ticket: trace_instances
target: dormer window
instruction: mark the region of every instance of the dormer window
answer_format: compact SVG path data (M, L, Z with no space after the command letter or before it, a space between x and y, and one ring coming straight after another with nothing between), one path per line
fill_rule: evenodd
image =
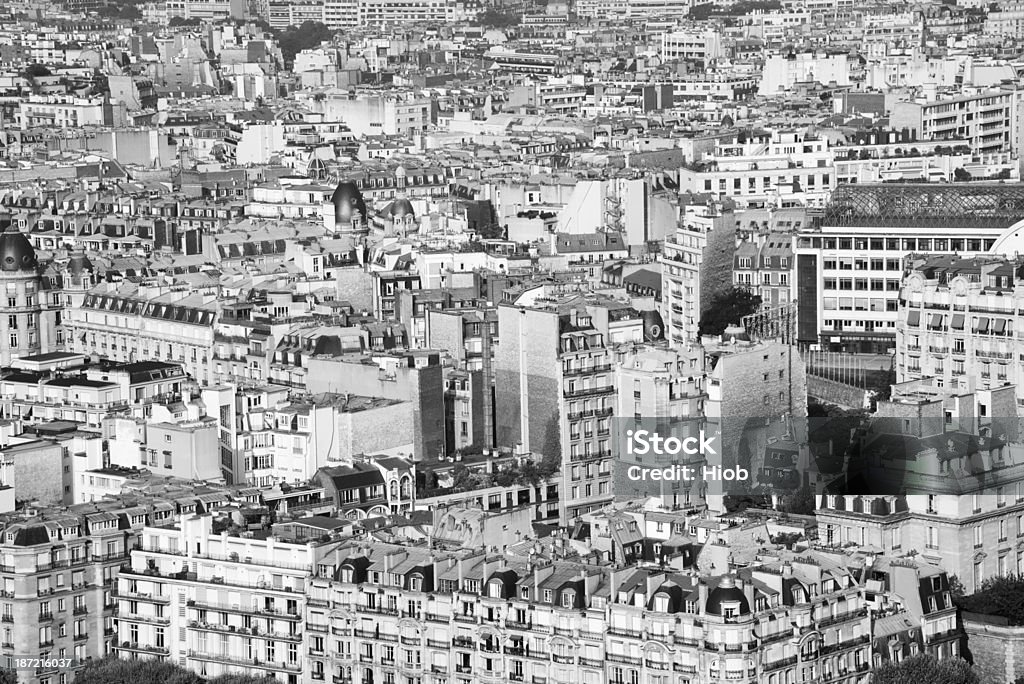
M419 574L415 574L409 577L409 586L410 590L415 591L422 591L423 583L423 576Z
M654 610L660 612L669 612L669 596L663 593L660 593L654 596Z
M553 599L553 594L552 590L546 589L543 592L543 603L552 603Z
M502 585L500 581L496 580L488 583L488 596L492 598L502 598Z
M561 596L561 606L564 608L572 608L574 605L575 596L575 592L571 591L564 591Z
M522 599L526 600L530 600L530 588L526 586L520 587L520 595Z

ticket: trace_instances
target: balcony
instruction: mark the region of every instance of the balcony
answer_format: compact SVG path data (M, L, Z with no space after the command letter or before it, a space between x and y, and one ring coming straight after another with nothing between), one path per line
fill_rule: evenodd
M552 654L552 658L553 662L560 664L573 664L575 660L574 656L569 655L557 654Z
M245 606L238 604L223 604L212 602L200 602L191 600L187 602L187 607L197 609L195 610L204 609L246 615L271 616L280 619L299 621L303 620L302 616L298 614L274 608Z
M606 661L613 663L640 666L642 661L641 658L622 654L612 654L606 654Z
M608 628L607 633L613 636L618 636L641 639L644 633L640 630L636 630L623 627L612 626Z
M955 628L945 630L929 634L925 634L925 643L933 643L937 641L948 639L952 637L957 637L961 635L961 630Z
M218 654L189 650L187 653L189 658L200 660L238 665L247 668L257 668L270 671L271 672L284 671L297 673L301 671L301 664L297 663L277 662L264 662L257 659L249 659L223 654Z
M584 667L599 668L604 668L604 661L600 659L594 659L590 658L580 657L579 660L579 665Z
M1012 353L998 351L977 349L975 352L976 356L984 358L990 358L1000 360L1007 360L1012 359Z
M169 650L166 648L126 641L121 643L117 648L122 651L126 651L153 655L164 656L169 655Z
M564 390L563 397L567 399L582 398L610 394L614 393L616 389L614 385L606 385L606 386L583 388L578 388L571 390Z
M599 364L595 366L571 368L563 368L563 376L566 377L607 372L611 370L611 364Z
M169 595L154 595L150 593L144 593L125 591L119 593L118 597L122 599L129 599L139 601L165 604L169 604L170 600Z
M168 625L170 621L168 617L146 616L138 614L121 614L118 616L121 621L139 623L161 625Z
M273 632L255 627L247 628L242 626L219 624L215 624L193 620L189 620L188 624L189 628L200 631L215 632L221 634L237 635L246 636L251 635L272 638L287 641L300 642L302 639L302 634L298 632L293 633Z
M456 673L461 674L472 674L472 669L471 665L465 664L456 664L455 669Z
M766 663L764 667L765 672L783 668L794 664L798 662L798 656L792 656Z
M474 640L469 637L454 637L452 640L452 646L460 648L474 649L475 647Z

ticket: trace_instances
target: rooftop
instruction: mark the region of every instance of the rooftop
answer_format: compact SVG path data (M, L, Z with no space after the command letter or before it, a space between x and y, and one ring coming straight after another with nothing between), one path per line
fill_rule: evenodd
M870 184L838 185L818 225L833 227L933 227L1005 229L1017 223L1024 214L1024 184L970 184L895 183L891 184Z

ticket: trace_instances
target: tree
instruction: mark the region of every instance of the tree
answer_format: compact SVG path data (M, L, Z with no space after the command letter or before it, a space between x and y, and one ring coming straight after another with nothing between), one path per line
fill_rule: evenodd
M278 680L269 675L262 676L240 673L241 674L232 673L230 674L224 674L207 680L207 684L272 684Z
M76 684L203 684L203 680L197 674L169 662L154 659L124 660L111 656L100 660L89 661L86 665L75 677Z
M948 576L950 594L954 601L955 602L966 595L966 591L962 582L956 574L952 574Z
M782 497L779 508L784 512L796 515L813 515L816 508L816 498L812 490L808 487L804 486L792 494L788 494Z
M959 167L954 170L954 181L959 182L967 182L972 179L972 175L962 167Z
M32 80L36 78L52 76L52 72L44 65L36 63L33 63L24 68L22 72L22 76L28 79Z
M955 601L959 608L963 611L1006 618L1011 626L1019 626L1024 625L1024 575L1018 574L1014 575L991 577L983 582L980 590L970 596L962 596Z
M762 301L761 297L743 288L733 287L728 290L715 296L701 314L701 318L699 326L699 335L716 336L723 334L729 325L740 324L743 317L756 312L759 308Z
M980 679L967 662L960 658L945 659L941 661L930 655L922 654L907 658L899 663L888 663L875 670L872 684L980 684Z
M15 670L9 669L0 669L0 684L17 684L17 674Z
M305 21L299 27L292 26L280 33L277 37L282 56L287 65L291 63L299 52L317 47L322 43L332 41L335 34L331 29L321 22Z
M502 12L493 8L489 8L477 16L476 24L499 29L511 27L519 24L521 20L520 16L515 14Z

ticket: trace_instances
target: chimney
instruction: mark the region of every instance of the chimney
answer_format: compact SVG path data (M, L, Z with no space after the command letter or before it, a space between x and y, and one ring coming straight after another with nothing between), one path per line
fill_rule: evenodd
M535 566L533 571L534 583L534 595L533 597L534 601L539 601L541 595L539 586L540 584L540 578L539 567Z
M703 611L707 603L708 595L708 588L704 581L699 579L698 582L698 599L699 603L698 610Z
M660 576L651 571L649 571L646 576L646 592L645 599L649 601L660 584L659 582Z

